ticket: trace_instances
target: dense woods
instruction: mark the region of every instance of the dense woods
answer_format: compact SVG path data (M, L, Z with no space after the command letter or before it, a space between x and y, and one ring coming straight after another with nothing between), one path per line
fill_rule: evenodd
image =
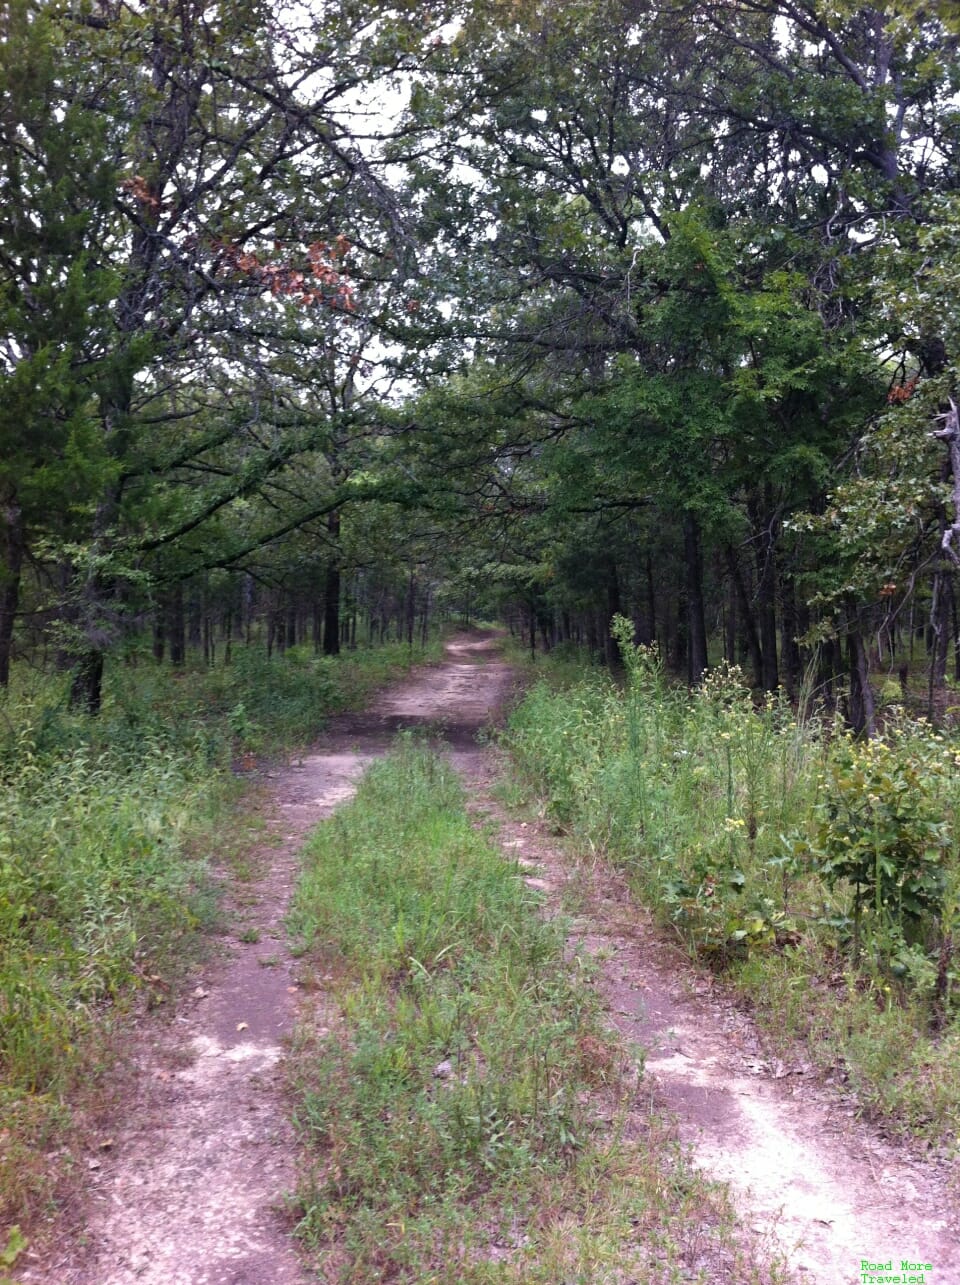
M247 3L53 4L14 0L4 14L0 264L2 299L0 684L14 655L44 656L73 672L73 702L97 710L105 658L152 634L154 655L178 665L191 645L212 664L255 622L266 646L308 639L329 654L360 639L419 632L433 607L506 613L534 647L573 639L612 659L609 619L622 611L690 682L721 655L743 662L756 688L799 690L805 673L843 700L854 728L872 729L876 678L924 661L933 711L958 642L950 466L957 370L956 289L960 274L958 22L950 4L822 5L815 0L637 3L270 6Z

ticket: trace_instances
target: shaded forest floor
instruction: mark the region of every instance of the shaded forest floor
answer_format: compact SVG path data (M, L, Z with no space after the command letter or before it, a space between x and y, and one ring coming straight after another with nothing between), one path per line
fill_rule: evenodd
M677 1148L707 1177L729 1183L739 1224L728 1239L708 1232L721 1219L714 1196L678 1215L658 1281L860 1280L862 1260L931 1263L928 1285L960 1280L956 1187L948 1168L891 1145L856 1118L852 1103L818 1079L800 1049L791 1061L770 1057L748 1016L653 928L612 869L569 853L540 817L517 818L501 803L504 766L498 751L476 740L509 699L515 676L497 654L495 637L478 633L451 640L444 661L380 695L364 713L338 716L315 749L297 761L265 775L257 786L264 829L245 879L230 878L217 948L169 1014L145 1016L102 1117L92 1122L90 1151L80 1162L84 1192L47 1253L18 1260L17 1280L46 1285L262 1285L298 1285L314 1279L297 1250L288 1195L297 1183L297 1148L284 1072L284 1055L298 1019L317 1027L334 1018L322 980L292 954L283 922L308 831L350 796L365 767L388 749L396 730L417 726L442 741L465 782L475 823L493 836L526 884L543 895L545 912L569 917L568 953L589 967L611 1026L621 1039L632 1089L616 1123L623 1146ZM622 1260L642 1230L625 1221ZM477 1280L511 1280L491 1261ZM680 1158L664 1162L666 1180L687 1167ZM599 1267L591 1280L634 1280ZM610 1112L609 1097L597 1094L596 1114Z

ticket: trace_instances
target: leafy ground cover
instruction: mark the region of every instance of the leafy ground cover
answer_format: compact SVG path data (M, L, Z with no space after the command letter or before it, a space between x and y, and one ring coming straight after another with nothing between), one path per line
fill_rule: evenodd
M20 1220L39 1209L67 1168L65 1143L80 1099L94 1092L117 1049L117 1038L131 1012L166 1001L215 920L220 870L231 865L242 878L245 837L254 821L239 803L245 789L230 765L308 742L330 712L361 703L367 692L424 654L393 646L327 660L295 650L268 662L261 652L238 650L231 666L212 670L165 671L144 663L111 672L102 715L96 721L67 709L65 682L22 670L0 705L0 1120L0 1211Z
M623 865L636 892L709 966L723 971L750 997L774 1041L807 1040L812 1060L850 1084L865 1109L896 1127L952 1142L960 1130L960 1031L954 939L960 881L957 853L960 745L955 738L889 706L884 739L859 743L815 712L801 719L788 704L769 697L759 708L736 670L715 669L694 692L666 683L656 653L632 646L625 621L619 635L627 672L624 686L583 668L573 679L566 659L556 679L537 682L512 717L506 739L527 792L538 796L555 825Z
M315 1016L300 1032L292 1061L299 1127L307 1159L298 1198L299 1229L325 1282L480 1282L651 1281L770 1280L743 1261L720 1275L738 1257L723 1197L686 1165L664 1129L629 1112L636 1093L635 1063L602 1025L587 960L566 957L564 923L543 917L540 904L517 870L469 821L460 784L447 762L409 739L394 754L368 770L354 801L314 833L290 919L308 968L324 985Z

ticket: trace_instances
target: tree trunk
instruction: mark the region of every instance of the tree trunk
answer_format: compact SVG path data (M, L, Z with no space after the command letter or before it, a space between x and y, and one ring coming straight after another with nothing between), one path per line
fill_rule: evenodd
M215 658L215 646L213 629L210 615L205 612L202 618L203 656L205 666L213 666Z
M751 667L754 687L759 688L763 686L764 673L760 641L741 567L735 550L729 545L726 550L726 560L735 592L742 633Z
M421 647L425 649L427 645L429 634L429 619L431 604L431 596L429 583L425 593L421 618L420 634L421 640Z
M684 519L684 541L686 581L687 667L688 682L692 685L698 684L708 664L703 585L703 574L701 544L699 525L691 513L686 513Z
M340 512L334 511L328 516L327 529L331 544L331 558L326 571L324 591L324 613L323 650L325 655L338 655L340 651L340 598L341 576L339 541L340 529Z
M873 695L869 682L869 672L867 655L860 629L854 628L848 634L849 673L850 685L850 704L848 714L851 730L858 736L873 737L876 733L875 707Z
M0 519L3 523L2 561L0 565L0 687L6 687L9 682L14 626L19 600L22 564L25 550L25 537L21 509L15 498L11 498L0 512Z
M170 661L173 666L181 667L185 664L186 644L186 636L183 585L178 583L173 589L167 604L167 633Z
M162 604L158 604L154 611L152 637L152 652L155 663L162 664L165 654L165 637L163 613L164 609Z
M928 717L933 723L939 719L939 707L943 705L942 694L946 684L946 671L949 646L951 582L950 570L944 566L934 574L929 626L930 630L930 663L928 693Z
M413 646L416 615L416 598L417 584L415 572L411 569L409 575L406 608L406 635L408 648L412 650Z
M616 642L611 631L611 623L614 616L621 613L621 593L616 563L613 557L607 557L605 561L606 597L606 617L604 635L604 656L607 667L611 669L616 667L620 660Z
M797 615L795 588L792 577L785 575L781 575L781 662L787 693L791 700L795 698L799 689L801 680L801 660L797 638L800 632Z
M82 654L74 669L69 698L70 708L84 708L90 715L95 716L99 714L102 702L102 681L104 665L104 652L100 649L90 648Z
M776 590L776 562L775 553L776 531L776 518L765 517L760 536L760 542L758 554L758 603L759 637L762 665L762 688L767 691L775 691L779 685L777 645Z
M653 644L657 637L656 598L653 570L652 557L648 548L646 556L645 574L646 588L646 629L640 637L640 641L646 644Z
M737 665L737 625L736 592L731 584L725 598L723 618L724 636L724 655L728 664Z

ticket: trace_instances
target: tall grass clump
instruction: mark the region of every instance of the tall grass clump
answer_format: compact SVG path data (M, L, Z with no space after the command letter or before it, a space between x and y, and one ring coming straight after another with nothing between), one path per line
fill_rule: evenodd
M647 1154L650 1138L633 1145L597 1125L597 1095L613 1116L628 1089L625 1058L599 1023L597 1001L583 961L565 959L563 924L544 919L516 864L507 860L469 823L460 786L448 763L408 738L391 757L371 768L353 802L320 828L311 841L290 922L312 968L325 977L337 1012L325 1012L320 1030L301 1032L294 1058L298 1125L308 1155L299 1194L300 1232L315 1253L324 1281L555 1282L562 1279L619 1280L626 1269L651 1282L706 1279L690 1269L684 1247L692 1233L719 1241L721 1229L704 1229L712 1198L674 1155Z
M954 938L958 899L957 823L960 812L960 747L946 735L890 709L883 740L859 743L826 718L799 719L784 697L754 698L738 669L721 665L692 690L667 683L656 650L634 646L629 621L614 624L626 671L622 687L591 672L560 692L544 681L532 689L511 720L506 739L520 772L551 818L584 846L605 852L628 871L637 894L680 933L699 958L739 980L781 1035L806 1035L817 1061L854 1083L866 1105L923 1131L952 1132L960 1121L960 1061L956 1049L957 1002Z
M210 900L205 850L196 846L215 804L205 738L199 736L192 749L145 738L134 752L126 745L94 753L88 744L55 753L41 748L22 724L13 756L8 752L0 768L0 1105L6 1133L0 1160L0 1202L16 1208L29 1201L42 1169L35 1152L67 1118L63 1103L80 1081L89 1081L105 1065L108 1032L130 995L168 973L190 935L209 912Z

